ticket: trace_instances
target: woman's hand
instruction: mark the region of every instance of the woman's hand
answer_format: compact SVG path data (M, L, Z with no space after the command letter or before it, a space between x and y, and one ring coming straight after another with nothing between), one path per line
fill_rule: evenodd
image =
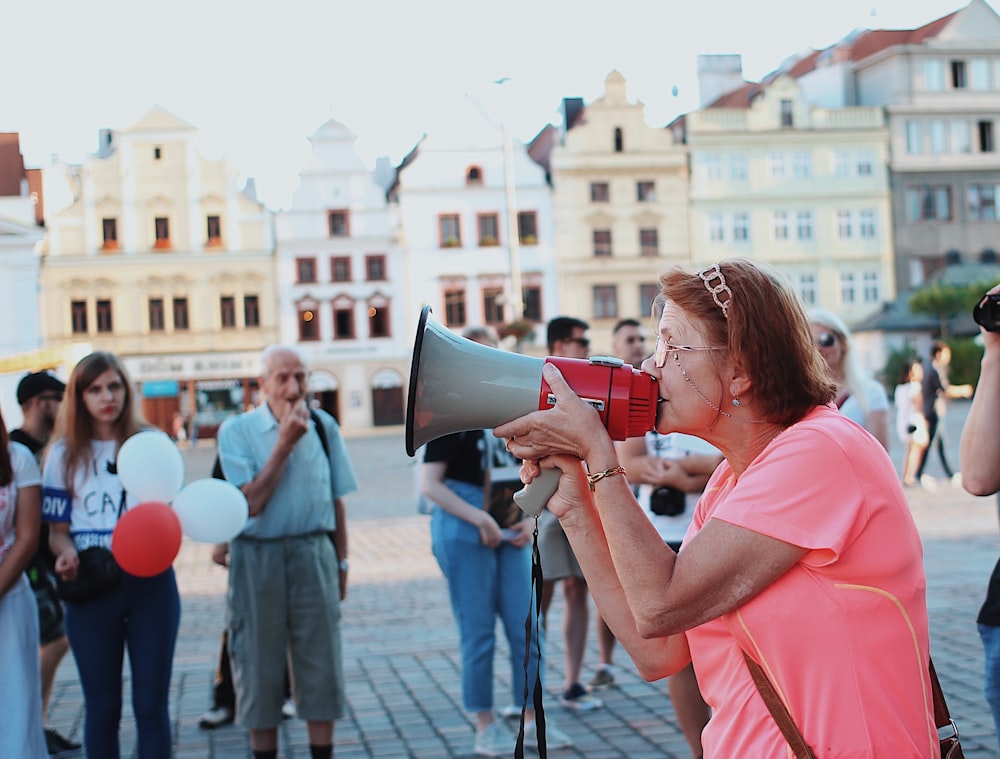
M493 548L499 546L503 539L502 531L499 525L491 515L486 512L480 511L481 516L476 525L478 527L481 542L488 547Z
M515 524L509 528L514 531L514 536L507 541L515 547L522 547L530 543L533 535L535 522L534 518L528 517Z
M72 581L76 579L79 562L78 554L75 548L68 548L57 556L54 567L57 575L65 581Z
M592 498L585 470L581 461L573 456L550 456L538 462L523 460L520 472L522 481L527 485L541 472L542 468L555 468L561 472L557 491L548 502L547 507L556 517L561 519L568 514L576 507L590 503Z

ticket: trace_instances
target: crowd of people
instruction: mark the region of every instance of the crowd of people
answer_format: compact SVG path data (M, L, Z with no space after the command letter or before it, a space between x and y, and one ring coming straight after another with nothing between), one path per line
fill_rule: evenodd
M426 444L419 487L430 506L430 543L448 589L460 643L462 704L474 722L473 754L511 756L517 737L505 720L517 717L527 747L538 733L531 685L544 674L548 611L558 584L562 584L564 657L558 704L585 713L604 707L599 691L616 686L614 652L619 644L643 678L662 679L692 756L786 756L788 738L763 689L776 688L801 738L823 756L896 755L936 757L937 732L928 700L930 647L921 544L902 487L938 487L924 470L935 447L946 477L977 495L1000 491L1000 467L990 435L1000 421L1000 335L985 328L982 375L961 443L962 476L946 460L942 421L948 399L972 397L972 386L949 383L949 345L935 341L926 360L907 360L891 396L862 366L853 335L832 311L805 310L785 278L765 265L732 258L697 272L668 270L648 318L622 319L613 330L609 354L649 374L659 387L656 425L643 436L614 442L595 412L547 361L542 371L557 404L495 428L452 433ZM91 597L68 600L63 590L109 560L113 528L135 503L117 475L116 454L128 437L150 427L140 413L129 374L116 354L98 351L77 362L66 383L48 371L27 374L16 392L25 421L8 435L0 419L0 639L0 671L19 687L3 689L0 755L120 757L123 655L128 651L139 759L171 756L169 690L181 612L174 571L141 578L120 570ZM234 720L248 730L254 759L278 756L278 724L292 712L305 721L312 759L333 756L334 724L346 713L339 611L348 589L348 528L344 498L358 487L341 431L332 417L308 404L308 364L296 348L274 345L261 353L262 404L223 423L218 435L219 473L247 496L250 520L237 537L213 550L213 560L229 568L221 668L229 695L201 720L210 729ZM532 597L532 518L490 511L491 474L518 466L526 483L550 467L560 471L558 489L539 516L538 547L543 578L538 630L524 623ZM66 651L72 650L86 707L82 747L44 725L54 674ZM977 623L986 653L985 695L1000 726L1000 561ZM559 316L547 324L548 355L582 359L592 355L587 322ZM509 647L510 703L498 709L493 702L497 620ZM582 684L592 599L596 605L594 677ZM574 740L548 719L544 735L549 749L571 747ZM498 338L491 328L470 328L463 336L496 349ZM888 455L893 433L904 452L899 474Z

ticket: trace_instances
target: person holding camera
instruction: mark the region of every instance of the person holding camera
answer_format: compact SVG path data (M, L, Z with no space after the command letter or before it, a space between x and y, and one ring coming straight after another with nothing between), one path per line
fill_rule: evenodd
M931 703L930 642L922 543L893 463L883 445L832 406L835 389L793 284L773 266L735 257L696 271L673 267L659 277L665 299L654 355L641 364L658 388L657 432L693 434L717 447L725 457L707 483L679 553L666 545L636 499L612 438L596 409L576 393L553 363L545 363L541 372L557 401L552 408L531 413L494 428L522 463L521 480L529 484L545 469L559 469L558 488L546 505L563 527L602 615L645 680L672 676L693 662L711 717L701 736L705 757L789 757L790 746L768 704L774 692L807 743L821 756L877 756L938 757L940 746Z
M644 437L631 438L617 444L619 460L629 473L629 482L638 486L638 501L663 541L675 551L679 551L696 509L698 499L711 475L722 461L722 456L718 449L697 437L680 433L661 434L653 430ZM711 715L711 711L701 694L693 666L689 664L681 670L668 678L667 687L682 732L695 759L702 756L701 734Z
M986 496L1000 492L1000 449L997 445L997 431L1000 427L1000 284L986 293L974 309L973 316L980 326L984 350L979 379L962 433L960 445L960 457L962 464L962 485L971 495ZM990 577L987 594L977 618L977 626L985 653L984 682L984 695L990 707L997 736L1000 741L1000 559Z

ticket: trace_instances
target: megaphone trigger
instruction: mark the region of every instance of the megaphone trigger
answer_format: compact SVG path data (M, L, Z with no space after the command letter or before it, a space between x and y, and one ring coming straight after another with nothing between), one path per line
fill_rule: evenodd
M522 511L529 517L538 516L551 497L556 492L561 474L560 469L542 469L539 475L528 485L513 495L513 500Z

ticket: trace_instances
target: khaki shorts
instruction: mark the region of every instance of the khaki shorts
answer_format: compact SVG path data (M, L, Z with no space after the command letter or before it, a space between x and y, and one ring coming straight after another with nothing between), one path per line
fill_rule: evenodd
M583 573L576 559L569 542L557 518L548 509L543 509L539 517L539 527L538 544L543 577L544 580L557 580L569 577L583 577Z
M231 547L229 587L227 597L227 625L238 723L250 729L272 729L281 723L286 659L298 716L305 721L334 721L344 716L345 701L340 628L339 577L336 553L326 532L304 536L271 540L235 539Z

